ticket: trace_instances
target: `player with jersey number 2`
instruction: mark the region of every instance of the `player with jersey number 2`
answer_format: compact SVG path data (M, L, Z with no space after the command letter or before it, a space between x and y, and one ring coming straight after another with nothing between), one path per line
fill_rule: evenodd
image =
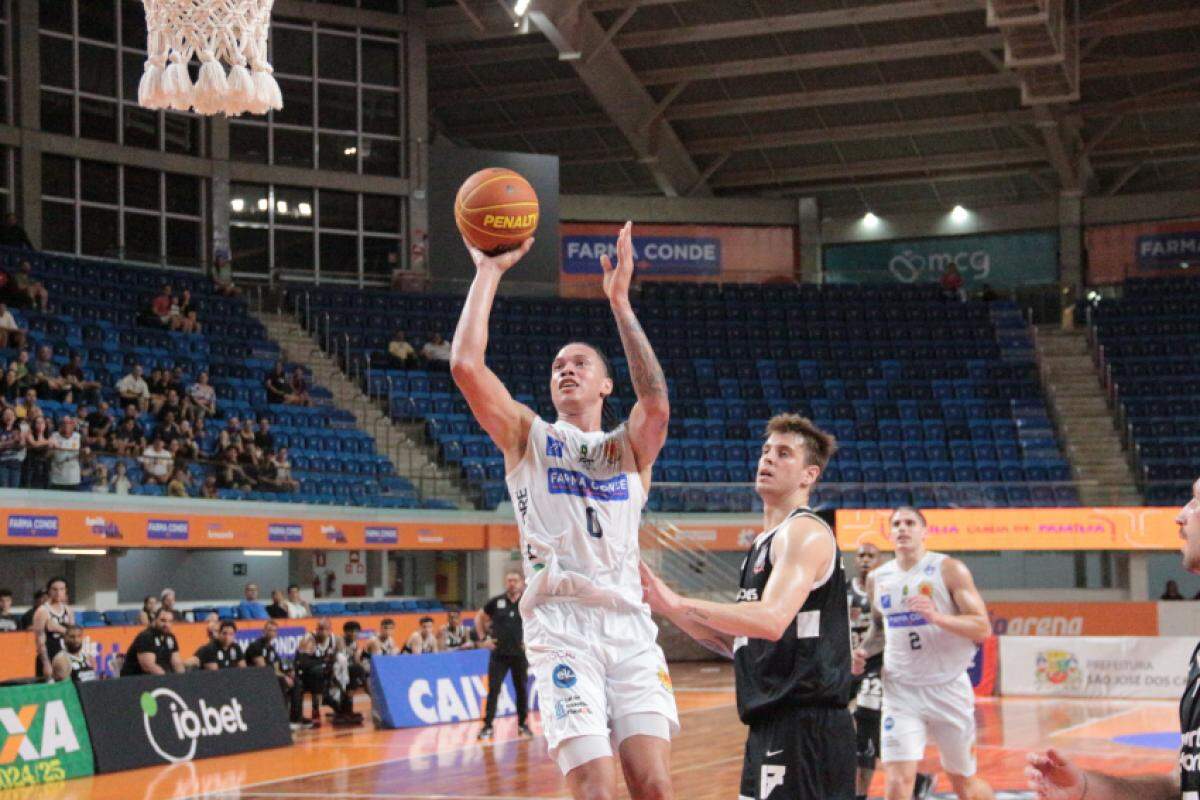
M601 428L605 399L613 390L613 380L601 350L577 341L561 347L551 365L549 379L557 420L550 424L514 398L485 363L489 317L500 278L530 249L531 239L515 251L489 256L467 244L477 269L452 343L451 372L481 426L503 453L508 487L517 516L527 587L520 603L527 655L536 681L544 735L575 799L608 800L617 794L612 753L617 752L629 791L634 800L671 799L670 738L678 729L678 719L665 658L656 643L657 629L643 600L638 571L640 514L649 490L651 470L668 432L669 404L664 374L632 309L628 294L633 271L632 225L628 222L618 234L616 263L603 255L603 288L615 318L637 400L626 422L608 433Z
M897 557L872 571L867 579L867 592L872 602L872 626L861 647L854 654L854 671L861 674L870 656L883 652L882 744L880 749L886 777L885 800L909 800L929 736L936 742L944 769L959 800L995 800L990 786L976 776L974 694L967 672L978 644L991 633L986 608L968 568L960 561L925 549L927 523L920 509L899 506L890 516L890 537Z

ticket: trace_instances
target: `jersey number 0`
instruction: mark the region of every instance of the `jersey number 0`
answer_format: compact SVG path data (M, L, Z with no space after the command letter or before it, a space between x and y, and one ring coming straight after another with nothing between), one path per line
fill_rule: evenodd
M587 531L590 536L594 538L602 538L603 531L597 519L597 515L595 509L590 506L586 508L587 527Z

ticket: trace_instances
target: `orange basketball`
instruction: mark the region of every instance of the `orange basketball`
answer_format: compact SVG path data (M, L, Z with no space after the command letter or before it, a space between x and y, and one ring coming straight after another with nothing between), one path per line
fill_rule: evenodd
M519 174L506 168L486 168L471 175L461 186L455 199L455 218L457 226L468 242L489 255L493 255L517 248L535 232L539 216L539 204L534 188Z

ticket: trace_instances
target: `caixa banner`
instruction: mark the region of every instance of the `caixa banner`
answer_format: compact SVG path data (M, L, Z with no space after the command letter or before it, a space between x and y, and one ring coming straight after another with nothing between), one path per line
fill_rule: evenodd
M153 676L141 676L79 684L79 694L93 745L96 773L102 773L190 761L196 759L290 745L292 741L285 707L275 675L269 668L251 668Z
M37 684L0 688L0 789L10 789L60 781L93 774L93 755L88 733L75 685L69 682L54 684Z
M449 722L463 722L482 718L488 689L487 680L489 653L483 650L407 656L385 656L372 658L371 692L373 707L380 717L384 728L410 728ZM505 680L497 704L497 716L511 715L516 711L511 673ZM531 709L537 706L531 685L529 691Z

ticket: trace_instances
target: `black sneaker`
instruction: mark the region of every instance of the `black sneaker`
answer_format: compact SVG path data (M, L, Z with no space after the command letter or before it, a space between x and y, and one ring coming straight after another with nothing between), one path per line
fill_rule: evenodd
M930 796L935 783L935 777L932 775L918 773L914 785L912 800L927 800Z
M477 735L477 740L487 740L492 738L494 733L493 727L490 725L484 725Z
M518 727L518 733L523 736L529 737L533 737L533 733L527 724L520 724Z

